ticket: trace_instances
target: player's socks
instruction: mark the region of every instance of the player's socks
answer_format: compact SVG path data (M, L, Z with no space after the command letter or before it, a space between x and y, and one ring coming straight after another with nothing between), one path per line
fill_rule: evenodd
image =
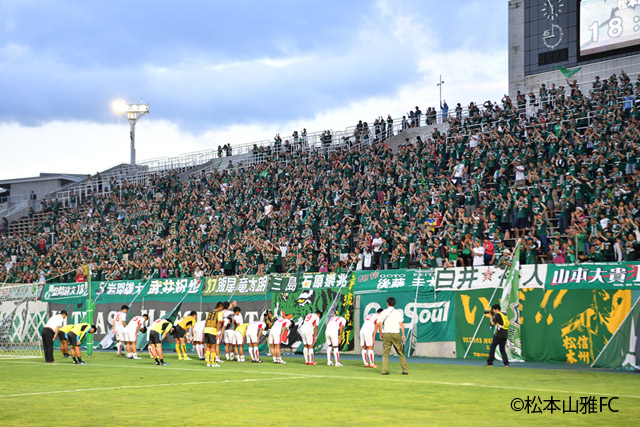
M255 360L257 361L261 360L259 358L259 350L257 346L256 346L254 351L255 353Z
M327 362L330 363L331 363L331 359L332 349L333 349L332 347L328 347L327 350Z
M362 359L364 363L364 365L368 366L369 365L368 358L368 351L366 349L362 349Z
M307 347L304 347L303 349L303 353L305 361L305 363L309 363L309 352Z
M275 363L278 363L278 359L274 354L273 358L273 362Z
M338 347L333 347L334 358L335 358L336 363L338 363L340 362L339 357L339 351Z
M183 343L182 345L181 343L181 349L183 353L185 358L189 357L188 356L186 346L187 345Z
M175 345L175 349L178 356L178 359L181 360L182 358L181 352L180 349L180 344L176 343Z
M370 349L368 352L370 363L368 364L372 365L376 365L375 364L374 360L375 356L374 350Z
M122 345L121 342L117 342L116 349L117 347L117 355L121 355L121 349Z
M211 353L210 351L206 351L205 354L205 359L207 364L210 364L210 359Z
M77 363L78 362L76 357L74 355L73 358L74 363Z

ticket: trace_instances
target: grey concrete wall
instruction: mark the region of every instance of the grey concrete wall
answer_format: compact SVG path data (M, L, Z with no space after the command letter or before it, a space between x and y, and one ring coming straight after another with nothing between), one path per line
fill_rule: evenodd
M508 18L508 61L509 67L508 71L509 81L509 95L514 102L518 88L522 85L524 77L525 63L525 48L524 46L525 36L524 13L525 15L524 0L511 0L508 5L509 9Z

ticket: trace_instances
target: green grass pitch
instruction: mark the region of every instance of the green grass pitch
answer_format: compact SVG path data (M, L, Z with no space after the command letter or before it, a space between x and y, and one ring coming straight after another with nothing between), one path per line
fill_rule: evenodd
M84 358L89 365L75 366L56 352L57 364L46 364L40 359L0 360L0 425L209 425L216 424L239 425L500 425L520 424L535 425L554 423L588 425L635 425L640 414L640 377L636 374L566 369L531 369L523 367L501 368L483 368L480 361L475 364L410 363L408 376L401 375L398 360L392 358L391 375L382 376L379 369L366 369L357 359L344 360L341 368L326 366L325 357L317 357L318 366L305 366L302 358L287 358L287 365L274 365L267 356L262 364L227 362L220 368L208 368L199 360L178 361L174 353L164 359L171 365L159 368L147 355L141 360L127 360L107 351ZM616 414L606 409L594 414L556 413L530 414L511 410L511 400L539 395L541 399L578 399L582 396L619 397L613 404Z

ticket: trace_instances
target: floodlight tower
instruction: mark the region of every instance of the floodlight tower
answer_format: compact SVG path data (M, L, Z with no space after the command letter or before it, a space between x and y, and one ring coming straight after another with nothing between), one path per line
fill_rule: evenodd
M130 125L131 158L131 164L136 165L135 154L135 126L138 119L145 114L149 113L149 104L128 104L123 100L113 102L113 108L115 112L124 116L129 121Z

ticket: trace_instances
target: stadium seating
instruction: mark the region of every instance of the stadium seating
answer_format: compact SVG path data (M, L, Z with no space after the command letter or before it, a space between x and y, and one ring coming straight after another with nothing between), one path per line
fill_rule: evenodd
M142 180L104 178L84 193L77 208L56 199L43 202L42 210L9 224L9 235L0 240L5 266L0 273L0 282L75 281L80 266L90 262L94 280L192 276L197 269L208 275L306 271L338 271L353 268L433 268L439 266L505 264L516 241L521 241L523 263L637 260L640 175L635 168L640 159L638 113L635 98L638 88L623 72L585 90L577 86L543 89L517 99L453 109L444 120L429 114L405 121L398 129L388 128L382 116L371 125L359 123L348 138L323 132L319 144L310 147L301 136L251 148L223 160L209 159L197 167L150 173Z

